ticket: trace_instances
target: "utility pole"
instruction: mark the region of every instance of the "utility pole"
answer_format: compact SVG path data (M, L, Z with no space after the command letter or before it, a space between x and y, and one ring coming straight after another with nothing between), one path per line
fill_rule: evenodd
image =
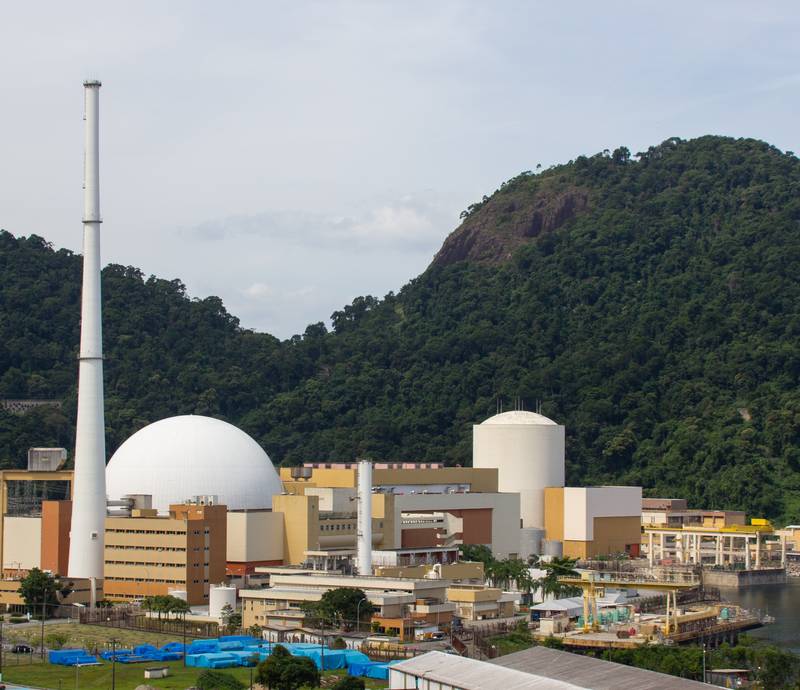
M116 638L111 638L112 650L112 690L115 690L115 676L116 654L116 646L117 642Z
M3 619L4 618L0 617L0 684L2 681L2 675L3 653Z
M183 667L186 668L186 610L183 613Z

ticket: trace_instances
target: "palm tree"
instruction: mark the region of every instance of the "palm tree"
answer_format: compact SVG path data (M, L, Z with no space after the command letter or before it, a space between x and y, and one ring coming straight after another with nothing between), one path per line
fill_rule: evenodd
M542 569L546 570L546 575L535 582L540 588L544 597L550 595L554 598L559 598L569 596L575 596L581 593L580 588L565 584L558 579L562 577L576 578L580 577L579 573L574 569L577 559L573 559L566 557L554 557L550 562L539 564Z

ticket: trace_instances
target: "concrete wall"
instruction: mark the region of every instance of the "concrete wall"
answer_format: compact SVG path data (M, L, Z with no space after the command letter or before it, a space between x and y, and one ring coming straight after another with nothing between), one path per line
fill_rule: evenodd
M227 513L227 561L239 563L277 561L282 561L284 557L284 514L279 512L263 511L232 511Z
M564 487L564 540L577 541L590 541L594 539L595 518L620 517L636 517L641 525L641 487Z
M319 497L319 511L345 512L352 512L356 510L355 496L357 490L348 488L310 487L305 490L305 495L309 496L314 495Z
M42 530L40 566L43 570L49 570L55 573L62 574L67 573L69 553L69 538L71 522L72 501L42 501Z
M4 520L3 557L3 568L13 570L19 568L23 570L28 570L41 565L41 555L42 521L40 517L12 517L6 516Z

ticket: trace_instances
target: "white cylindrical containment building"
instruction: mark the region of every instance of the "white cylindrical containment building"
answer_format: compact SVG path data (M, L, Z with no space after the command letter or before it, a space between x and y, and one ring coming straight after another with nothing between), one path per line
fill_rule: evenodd
M357 566L358 574L364 576L372 575L372 464L370 460L361 460L358 464L358 497L357 520Z
M563 487L565 480L565 428L540 414L526 411L511 411L496 415L473 427L473 466L477 468L498 468L498 488L500 492L519 493L522 528L544 528L544 488L549 487Z

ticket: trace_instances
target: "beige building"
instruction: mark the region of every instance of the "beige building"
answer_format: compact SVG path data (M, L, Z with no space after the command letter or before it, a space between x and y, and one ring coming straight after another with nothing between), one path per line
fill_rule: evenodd
M424 624L448 624L455 607L446 601L445 596L449 582L443 580L369 576L348 576L290 569L266 568L270 576L270 588L239 591L242 603L243 626L247 628L253 625L277 627L283 625L288 629L300 627L306 623L301 608L304 603L319 601L326 591L341 587L360 588L376 609L372 619L373 628L405 638L413 633L414 627Z
M184 504L170 506L169 516L158 517L155 510L134 510L131 517L106 517L105 542L105 595L107 599L126 601L141 599L146 596L168 594L172 591L185 591L188 603L192 605L208 604L210 585L225 581L227 511L225 506Z
M447 588L446 596L447 601L455 605L455 614L464 620L471 621L493 619L514 616L515 607L520 597L519 593L504 592L500 589L475 585L460 585Z
M267 510L241 510L227 512L227 574L231 576L246 576L255 572L255 567L282 564L284 559L284 513Z
M599 556L625 553L635 557L639 555L641 536L641 487L557 487L545 489L545 539L563 542L563 556L581 559L595 558Z
M689 509L686 499L642 498L642 526L657 526L677 528L688 527L715 527L719 528L746 524L746 517L744 511Z
M520 514L519 493L497 493L497 469L423 467L381 467L379 463L373 471L372 522L373 547L382 550L453 546L461 543L489 545L497 557L517 556L520 543ZM353 552L356 544L356 515L355 494L357 475L355 467L347 464L333 464L323 467L281 468L286 494L273 497L273 512L284 514L284 563L302 564L311 558L335 558L345 552Z
M0 610L16 612L21 612L25 610L25 604L19 592L20 581L18 577L0 580ZM77 604L84 606L91 604L91 581L87 578L65 578L61 581L71 584L71 592L60 600L60 604L65 607ZM98 600L103 599L103 582L99 580L96 584L96 595ZM64 608L57 612L56 615L64 615ZM52 611L48 610L48 617L52 615Z

